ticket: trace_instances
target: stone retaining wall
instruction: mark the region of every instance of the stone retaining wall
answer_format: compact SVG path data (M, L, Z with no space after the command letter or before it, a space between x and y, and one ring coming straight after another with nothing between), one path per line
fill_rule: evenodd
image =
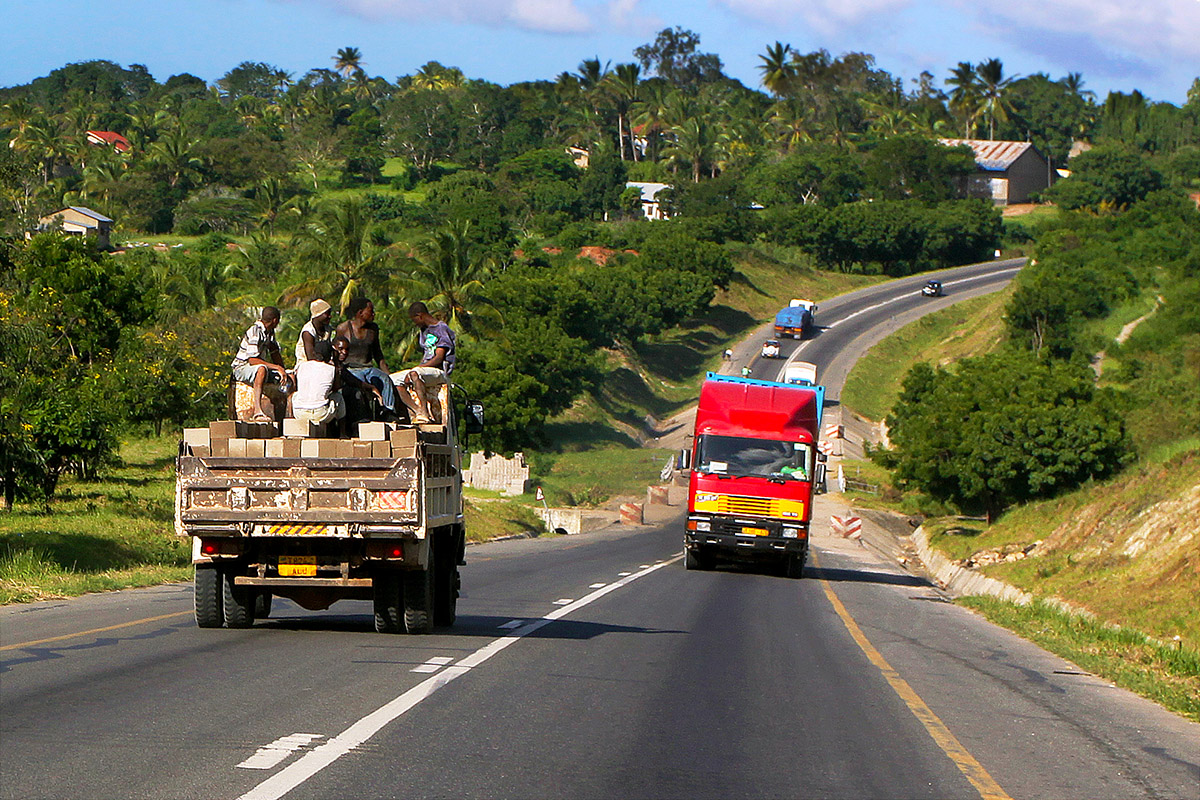
M506 495L521 495L526 493L530 487L529 468L522 453L515 453L511 460L499 455L488 457L481 452L471 454L470 465L463 473L464 483L470 487L500 492Z
M927 534L922 526L913 533L911 539L921 560L932 576L952 593L958 596L979 595L991 596L1024 605L1030 603L1034 599L1032 595L1002 581L983 575L976 571L955 565L948 557L930 547Z

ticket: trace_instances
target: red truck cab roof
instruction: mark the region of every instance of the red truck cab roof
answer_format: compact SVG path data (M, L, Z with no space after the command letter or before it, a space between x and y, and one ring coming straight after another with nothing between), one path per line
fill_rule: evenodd
M719 375L710 372L701 389L695 428L696 436L708 434L813 443L817 441L822 415L824 396L824 386L802 386Z

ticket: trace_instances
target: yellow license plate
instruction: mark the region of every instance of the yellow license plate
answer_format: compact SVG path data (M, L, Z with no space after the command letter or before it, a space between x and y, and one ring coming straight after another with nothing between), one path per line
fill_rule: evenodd
M766 529L753 527L742 527L741 532L742 535L759 536L766 536L770 532Z
M279 556L278 573L280 577L317 577L317 561L315 556Z

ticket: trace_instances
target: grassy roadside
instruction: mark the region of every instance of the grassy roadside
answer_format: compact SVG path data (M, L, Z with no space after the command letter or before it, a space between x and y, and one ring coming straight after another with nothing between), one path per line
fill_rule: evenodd
M870 419L879 420L885 418L900 395L902 381L910 369L919 362L943 365L971 356L983 355L995 349L1004 337L1003 313L1012 290L1008 288L1003 291L961 302L912 322L874 346L856 364L847 377L841 396L842 403Z
M0 603L22 602L190 579L190 545L173 536L174 454L178 443L174 435L157 438L141 438L125 442L121 450L123 465L107 472L100 480L91 483L65 478L48 514L38 507L18 505L12 512L0 512Z
M88 482L65 477L49 513L38 507L19 504L12 512L0 512L0 604L27 602L191 579L190 543L177 538L173 531L174 459L178 439L170 433L157 438L132 438L123 442L120 453L122 465L109 470L100 480ZM624 495L640 496L657 478L667 451L623 449L588 453L564 453L539 458L540 480L552 505L590 505ZM465 492L468 540L478 542L511 535L541 535L544 527L534 512L535 496L507 497L481 490L469 489Z
M1041 647L1071 661L1085 670L1156 702L1172 711L1200 723L1200 653L1168 643L1157 642L1135 631L1106 624L1098 620L1068 613L1041 601L1024 606L991 598L971 597L959 601L984 615L990 621L1014 631Z

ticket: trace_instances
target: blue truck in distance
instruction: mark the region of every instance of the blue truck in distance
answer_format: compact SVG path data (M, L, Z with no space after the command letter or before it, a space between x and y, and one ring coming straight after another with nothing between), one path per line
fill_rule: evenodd
M781 338L785 336L790 336L796 339L802 339L810 332L813 326L813 315L811 310L805 307L797 305L783 308L776 314L774 326L776 338Z

